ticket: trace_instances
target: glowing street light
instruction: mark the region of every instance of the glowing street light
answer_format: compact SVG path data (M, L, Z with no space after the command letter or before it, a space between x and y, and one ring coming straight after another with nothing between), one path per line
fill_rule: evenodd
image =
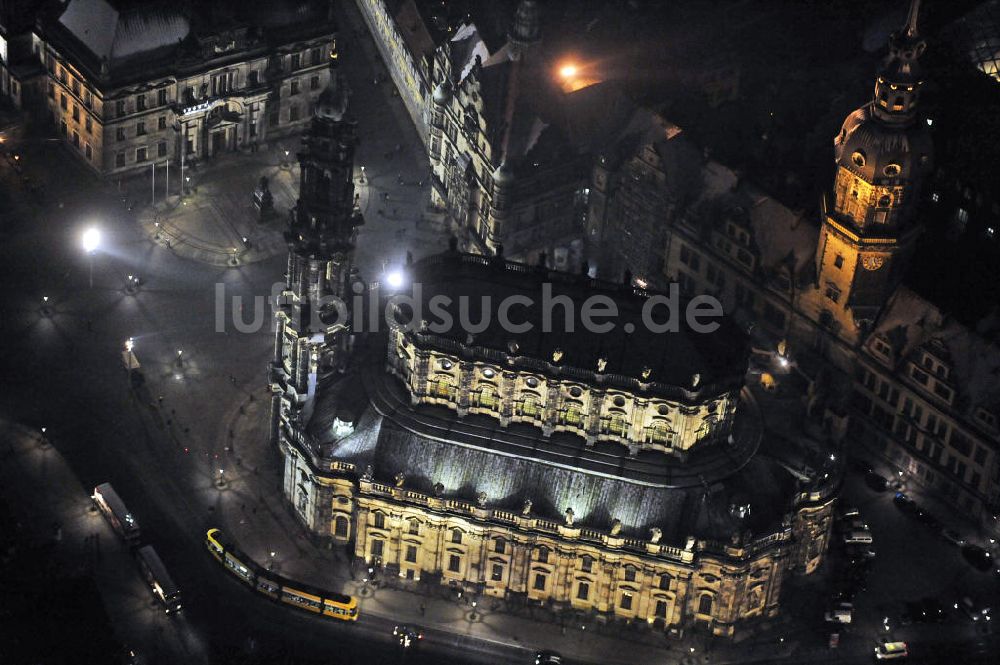
M573 64L567 64L562 66L559 70L559 74L562 78L567 79L572 78L576 76L578 72L578 68Z
M390 270L386 275L386 282L389 287L393 289L399 289L404 285L405 279L402 270L398 269Z
M89 227L84 232L82 236L82 246L84 250L88 255L89 259L89 287L93 288L93 255L100 245L101 241L101 235L100 230L94 227Z

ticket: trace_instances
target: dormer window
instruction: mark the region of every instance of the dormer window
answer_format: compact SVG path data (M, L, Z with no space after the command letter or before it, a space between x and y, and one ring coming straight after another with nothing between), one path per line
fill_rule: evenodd
M863 151L857 150L852 155L852 161L856 166L860 167L864 167L866 163L866 157Z
M889 177L893 177L898 176L901 172L901 165L894 163L890 163L885 166L883 170L884 175Z
M873 347L876 352L886 358L891 358L892 354L892 347L886 342L881 339L876 339L873 344Z

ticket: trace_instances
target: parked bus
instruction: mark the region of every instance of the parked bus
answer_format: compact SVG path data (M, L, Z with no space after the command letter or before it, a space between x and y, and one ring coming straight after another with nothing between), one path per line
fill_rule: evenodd
M127 542L136 542L140 535L139 524L133 515L128 511L123 502L113 488L110 483L103 483L95 488L92 496L93 500L117 533Z
M181 610L181 599L179 590L169 575L161 560L152 546L147 545L136 550L136 556L141 572L154 594L163 606L167 615Z

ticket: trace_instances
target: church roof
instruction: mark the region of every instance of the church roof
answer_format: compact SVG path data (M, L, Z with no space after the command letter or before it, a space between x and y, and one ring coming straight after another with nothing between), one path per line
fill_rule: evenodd
M653 526L662 529L666 543L681 544L688 535L723 540L748 529L758 536L779 528L784 514L789 511L796 481L781 465L764 456L754 456L760 438L760 420L752 403L745 404L733 446L703 450L684 461L653 452L630 458L621 446L604 442L588 447L581 438L560 432L546 438L534 427L517 423L503 429L495 419L471 415L461 419L443 407L423 406L412 409L404 389L393 376L386 375L379 364L340 379L343 386L323 392L308 431L322 445L329 459L355 464L359 472L370 466L377 482L391 483L398 473L405 476L405 487L431 495L439 482L446 497L474 502L480 491L486 493L488 507L516 512L530 498L534 515L558 521L569 507L582 527L608 529L614 519L620 520L626 534L644 537ZM331 440L328 427L343 395L367 393L372 404L360 415L355 432L339 440ZM738 517L730 507L738 502L752 506L748 517Z

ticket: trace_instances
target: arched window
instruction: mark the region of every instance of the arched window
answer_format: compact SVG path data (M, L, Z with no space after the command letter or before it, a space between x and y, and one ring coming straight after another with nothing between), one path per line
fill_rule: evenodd
M707 615L711 615L713 607L713 598L711 594L705 593L699 598L698 609L698 614Z
M347 517L343 515L337 515L334 520L334 535L339 538L347 538L349 535L349 521Z
M461 544L463 536L461 529L454 528L451 532L451 542L455 544Z

